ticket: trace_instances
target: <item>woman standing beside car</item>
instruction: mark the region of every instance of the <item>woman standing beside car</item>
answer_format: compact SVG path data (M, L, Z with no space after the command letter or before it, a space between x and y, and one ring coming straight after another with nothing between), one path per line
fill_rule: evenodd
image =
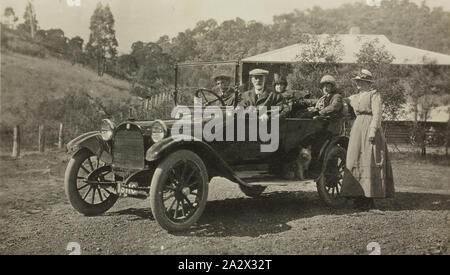
M355 198L355 203L358 207L365 208L369 208L374 207L373 198L386 198L393 197L394 193L394 186L392 169L388 154L387 146L381 125L382 103L380 93L372 87L373 83L372 74L370 71L364 69L353 79L360 93L358 93L349 97L351 107L353 107L356 115L356 119L351 129L346 161L346 165L347 169L345 174L342 192L342 196Z

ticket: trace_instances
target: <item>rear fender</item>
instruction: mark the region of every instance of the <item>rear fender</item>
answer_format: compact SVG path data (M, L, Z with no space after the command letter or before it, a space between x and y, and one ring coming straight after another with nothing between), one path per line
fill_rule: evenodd
M237 176L226 162L211 146L201 140L189 136L187 137L169 137L151 146L146 152L145 157L146 161L157 163L162 160L171 153L177 150L186 149L193 151L201 157L208 171L209 180L210 179L216 176L221 176L238 183L246 186L250 186Z
M103 140L99 131L93 131L81 135L70 141L67 145L67 149L69 153L75 154L82 149L85 148L89 150L100 158L104 162L108 164L112 163L111 147L109 143Z
M327 140L322 147L319 154L319 161L322 162L325 158L325 157L331 149L332 148L336 145L338 145L347 150L348 145L349 141L349 138L345 136L333 136L332 138Z

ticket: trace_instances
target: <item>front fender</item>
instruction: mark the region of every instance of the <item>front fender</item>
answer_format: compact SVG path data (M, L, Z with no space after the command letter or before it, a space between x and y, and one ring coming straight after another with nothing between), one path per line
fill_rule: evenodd
M188 149L198 154L203 160L208 170L208 174L210 178L217 176L222 176L230 180L246 186L250 186L237 176L225 160L208 144L201 140L188 136L179 136L177 137L168 137L150 147L146 152L145 157L146 161L153 162L157 162L163 159L171 153L180 149Z
M67 149L69 153L74 153L78 152L81 148L87 148L96 155L104 162L108 164L112 163L111 147L109 143L103 140L99 131L93 131L81 135L68 142Z

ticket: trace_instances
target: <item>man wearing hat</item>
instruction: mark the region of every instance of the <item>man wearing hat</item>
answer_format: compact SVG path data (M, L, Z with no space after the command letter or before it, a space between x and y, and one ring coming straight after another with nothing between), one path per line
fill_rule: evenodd
M266 83L267 77L269 73L267 70L259 69L255 69L248 72L251 79L251 83L253 84L253 88L247 91L242 94L242 99L239 105L245 107L253 106L257 107L262 106L279 106L281 109L283 102L283 96L280 94L271 92L270 90L266 88Z
M229 76L223 75L218 75L213 78L216 84L216 85L213 89L214 92L219 96L220 96L227 106L232 106L234 105L235 97L234 99L235 93L234 89L229 86L230 84L231 79Z

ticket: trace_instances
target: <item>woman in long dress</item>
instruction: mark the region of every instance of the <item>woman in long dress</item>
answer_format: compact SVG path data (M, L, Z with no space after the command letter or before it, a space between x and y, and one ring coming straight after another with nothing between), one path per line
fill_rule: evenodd
M394 184L391 164L389 159L387 147L383 131L381 126L382 104L380 93L372 88L373 81L371 72L363 69L358 76L354 78L359 91L359 93L349 97L350 105L354 110L356 115L356 119L352 126L347 153L346 164L347 169L345 174L342 195L348 197L353 197L357 206L365 208L374 206L373 198L388 198L394 196Z

